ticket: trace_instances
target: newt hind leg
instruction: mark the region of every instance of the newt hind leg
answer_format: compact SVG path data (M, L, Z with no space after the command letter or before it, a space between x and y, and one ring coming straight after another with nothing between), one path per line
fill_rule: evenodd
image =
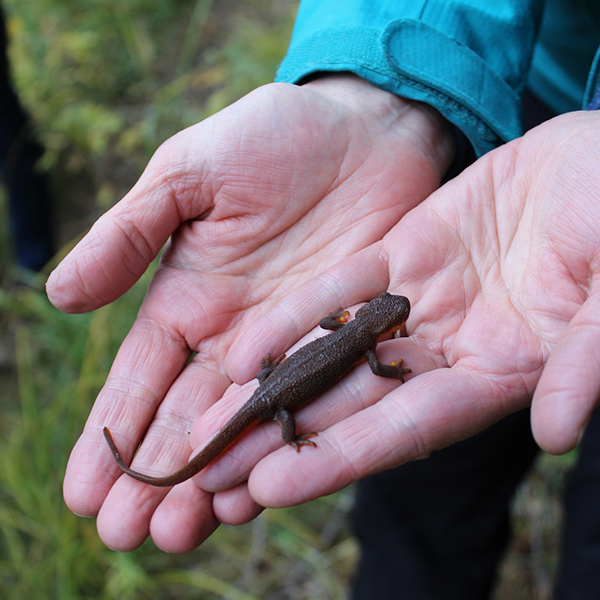
M302 434L296 434L296 430L295 419L291 412L281 406L276 412L273 419L280 425L283 439L287 444L294 446L297 451L300 451L301 446L306 445L316 446L316 444L308 438L317 436L318 432L310 432Z
M276 367L286 358L285 354L280 355L278 358L272 361L270 353L267 353L266 357L261 359L261 369L258 373L256 377L261 385L267 379Z

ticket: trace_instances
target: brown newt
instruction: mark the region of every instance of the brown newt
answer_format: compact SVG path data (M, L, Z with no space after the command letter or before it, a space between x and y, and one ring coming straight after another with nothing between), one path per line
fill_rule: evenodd
M394 378L404 382L403 375L412 371L402 367L402 359L389 365L380 364L375 349L380 336L399 330L407 320L410 310L410 304L407 298L385 292L359 309L353 320L347 322L348 312L340 308L320 321L321 328L334 332L319 338L300 348L284 361L285 354L273 361L269 353L261 362L261 371L256 375L260 385L249 399L212 439L204 449L179 470L172 474L162 477L152 477L130 469L123 461L108 428L104 428L104 435L118 465L125 473L138 480L154 486L170 486L183 482L197 473L221 454L254 425L273 419L280 425L284 441L299 450L302 445L317 445L308 438L318 435L314 432L297 435L293 411L305 405L346 374L354 365L366 359L373 373L380 376Z

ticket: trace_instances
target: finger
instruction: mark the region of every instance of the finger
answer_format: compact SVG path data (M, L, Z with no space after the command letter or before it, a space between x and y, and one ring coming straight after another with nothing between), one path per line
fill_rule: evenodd
M256 504L248 492L247 485L243 483L214 495L203 491L191 481L186 481L172 489L154 512L150 522L150 535L157 546L168 553L180 553L189 552L201 545L215 530L222 523L233 526L246 523L255 518L262 512L263 508ZM112 541L112 548L124 551L131 548L114 548L116 542L106 536L105 543Z
M213 511L213 497L190 481L175 486L170 490L151 486L122 475L111 489L103 503L98 516L98 531L101 538L112 550L127 551L135 549L151 534L156 544L168 552L187 552L201 544L218 526L219 522ZM158 438L147 436L134 462L141 462L143 466L137 468L145 472L167 474L185 464L190 458L188 436L182 435L181 440L185 448L179 453L177 444L165 436ZM249 521L260 511L242 483L238 488L238 493L224 495L227 499L221 512L225 522L240 523ZM248 390L239 388L226 395L203 420L208 432L201 447L218 432L243 397L248 395ZM223 457L226 470L228 464L236 464L235 455ZM247 473L252 465L246 465L241 471Z
M414 460L427 457L431 452L466 438L484 429L504 416L523 407L525 401L516 392L507 398L501 390L517 385L519 381L504 381L500 387L485 375L454 367L437 369L421 374L395 389L380 401L334 425L319 435L319 446L315 452L287 453L283 449L268 456L255 467L249 479L249 489L252 496L260 505L270 507L292 506L334 492L365 476Z
M124 474L112 487L108 496L99 510L96 523L98 533L103 542L110 548L117 551L131 551L139 547L149 535L151 517L160 501L169 491L165 489L157 489L137 482L133 486Z
M219 525L219 521L213 511L213 495L205 492L189 480L174 487L160 504L151 518L150 525L150 533L155 544L164 551L171 553L178 553L189 552L201 545L216 529Z
M158 538L157 543L172 551L184 551L197 545L212 532L215 525L211 510L212 499L204 494L200 495L188 484L180 488L172 499L169 489L151 486L135 480L119 471L113 461L109 474L119 479L107 490L103 490L105 498L96 490L101 505L98 521L98 531L105 543L114 549L129 550L141 544L154 527ZM193 424L210 403L222 393L222 376L200 368L191 370L193 374L183 380L179 379L173 384L164 402L170 406L159 410L131 464L133 469L150 475L161 476L170 474L185 465L191 457L190 433ZM179 509L183 504L187 508L181 512L182 517L189 517L189 523L185 533L167 538L162 516L154 521L155 513L164 504L169 509L174 503ZM122 435L121 442L130 437L134 440L141 439L145 430L139 425L145 420L141 417L126 423L132 433L126 437ZM121 443L124 455L138 446L136 442L129 445Z
M169 490L153 488L138 482L133 487L124 475L112 489L109 497L100 510L97 520L98 533L103 542L111 549L122 552L129 552L139 547L150 534L158 547L167 552L176 553L188 552L196 548L215 531L219 524L212 510L213 496L197 487L191 481L187 481ZM161 502L157 504L157 495Z
M110 428L126 461L130 460L165 394L178 376L190 353L184 341L178 340L153 324L139 320L134 326L124 342L111 369L105 385L97 398L83 433L73 449L67 467L64 485L65 502L75 513L92 516L97 513L113 483L120 473L103 438L102 430L105 425ZM180 454L190 451L189 442L175 440L170 443L179 449Z
M214 515L223 523L232 526L244 524L258 517L264 508L257 504L250 495L248 489L246 482L238 485L218 493L214 495L213 504Z
M533 397L531 418L534 437L541 448L550 453L559 454L569 451L579 442L600 396L600 297L596 294L589 297L572 319L564 333L551 352Z

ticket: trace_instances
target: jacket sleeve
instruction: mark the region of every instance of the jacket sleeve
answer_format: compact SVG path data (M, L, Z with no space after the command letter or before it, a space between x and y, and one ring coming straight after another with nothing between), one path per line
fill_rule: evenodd
M301 0L290 46L277 74L276 81L301 83L322 72L351 72L379 87L395 94L432 105L468 136L478 156L521 134L520 111L520 96L526 82L544 0L363 0Z

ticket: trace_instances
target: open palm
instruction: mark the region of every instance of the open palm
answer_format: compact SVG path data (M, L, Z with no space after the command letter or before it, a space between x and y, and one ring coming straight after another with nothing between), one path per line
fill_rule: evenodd
M109 426L128 461L143 440L135 459L135 468L164 475L187 462L191 451L189 431L200 416L221 397L232 381L243 383L255 377L262 355L292 344L290 323L270 322L263 332L253 334L249 353L229 358L247 328L310 277L381 239L402 216L435 189L449 161L452 146L440 117L425 106L406 102L352 78L339 77L301 87L284 84L265 86L212 118L175 136L161 147L130 194L103 217L49 278L48 295L58 308L72 312L91 310L117 298L134 283L171 236L137 319L119 353L69 461L64 487L67 504L79 515L98 515L98 531L109 546L123 550L138 546L150 531L159 545L173 551L190 549L218 525L209 495L189 481L169 492L144 486L120 476L104 441L102 427ZM256 510L254 502L237 503L237 520ZM173 514L187 523L175 537L170 527ZM307 331L315 325L310 314L304 323L293 322ZM323 317L323 307L306 298L302 306L312 305Z
M574 113L553 120L484 157L405 216L383 240L304 285L268 316L275 322L297 302L296 294L319 298L324 304L333 303L330 280L338 280L345 305L362 300L356 280L364 280L368 293L385 289L410 297L413 307L407 326L409 337L384 343L391 358L401 355L413 372L412 379L381 397L386 385L360 367L328 394L331 408L320 402L306 409L305 429L321 429L318 451L296 455L282 449L263 458L249 474L249 495L263 506L287 506L330 493L366 475L416 459L473 434L532 402L532 426L539 445L551 452L566 452L578 442L600 393L600 298L597 287L600 270L600 168L600 121L595 113ZM238 475L217 466L197 478L204 489L224 490ZM225 507L230 505L232 492L225 492ZM242 342L236 351L247 350Z

